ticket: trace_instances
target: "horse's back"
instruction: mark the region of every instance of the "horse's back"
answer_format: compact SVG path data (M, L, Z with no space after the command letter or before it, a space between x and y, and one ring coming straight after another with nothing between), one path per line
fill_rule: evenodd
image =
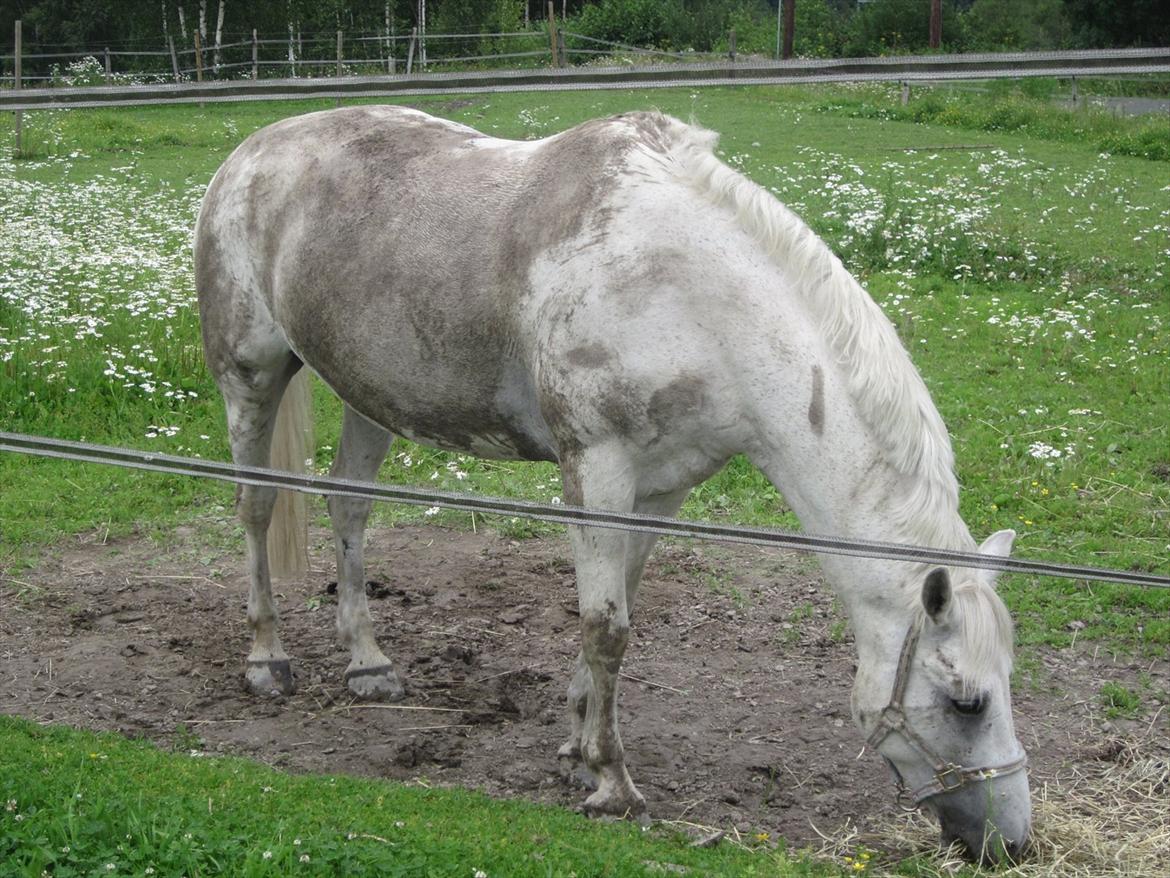
M665 156L683 123L653 113L593 121L546 140L526 143L501 140L409 109L364 107L306 115L270 126L245 141L225 164L208 190L197 232L197 275L210 361L225 338L238 349L241 313L244 325L268 324L273 332L257 334L268 344L277 334L352 406L377 422L424 442L494 456L555 459L558 455L535 360L549 357L549 312L567 313L606 270L592 268L630 258L629 228L629 196L647 174L631 172L648 154L652 164Z

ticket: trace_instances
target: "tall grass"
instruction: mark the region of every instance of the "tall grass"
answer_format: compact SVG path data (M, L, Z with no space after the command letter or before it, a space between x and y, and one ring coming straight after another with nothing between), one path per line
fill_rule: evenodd
M949 89L945 87L916 87L914 98L905 106L889 101L889 88L880 86L861 89L851 97L837 91L817 105L819 110L836 113L844 111L856 117L906 121L988 132L1018 132L1033 137L1065 142L1089 144L1100 151L1158 161L1170 161L1170 128L1165 113L1134 117L1119 116L1106 108L1081 100L1075 109L1059 105L1047 91L1053 80L1025 81L1021 83L995 82L990 87L990 96L974 98L970 91Z

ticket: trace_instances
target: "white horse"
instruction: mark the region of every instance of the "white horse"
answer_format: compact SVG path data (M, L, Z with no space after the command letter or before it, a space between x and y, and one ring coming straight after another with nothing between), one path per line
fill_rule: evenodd
M316 372L346 404L334 476L374 479L394 432L430 445L489 457L558 461L567 503L612 510L674 514L690 490L742 451L773 481L810 532L975 551L977 547L960 516L949 435L889 321L821 240L788 209L713 156L716 135L656 113L635 113L590 122L538 142L508 142L404 107L364 106L286 119L249 137L221 167L205 195L195 234L195 261L206 358L225 399L233 458L238 464L267 465L279 401L302 364ZM976 857L1015 856L1030 834L1030 802L1022 748L1014 734L1009 689L1013 629L988 572L824 555L820 561L855 627L859 663L851 701L855 723L896 772L902 802L934 810L946 838L963 839ZM645 817L646 805L626 770L615 711L620 668L641 573L655 537L602 529L570 528L578 581L583 646L568 693L571 732L559 755L580 762L597 787L584 804L589 813ZM339 573L338 629L352 653L345 680L357 696L399 698L404 686L374 637L363 585L363 534L370 502L331 497ZM291 692L293 674L278 635L265 542L276 491L244 486L237 506L247 534L251 588L247 615L254 634L246 681L259 694ZM1015 533L1003 530L978 549L1006 556Z

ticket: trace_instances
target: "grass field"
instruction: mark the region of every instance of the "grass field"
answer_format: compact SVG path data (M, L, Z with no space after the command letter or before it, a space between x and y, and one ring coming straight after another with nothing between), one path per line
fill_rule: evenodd
M723 157L797 210L834 246L896 322L953 434L963 486L963 513L976 535L1011 526L1021 532L1017 553L1056 560L1164 571L1170 566L1166 535L1170 461L1169 198L1165 163L1100 152L1100 131L1086 123L1083 140L1060 140L871 116L885 103L892 118L901 112L891 89L794 90L758 88L490 96L416 101L419 106L509 138L540 137L599 114L655 106L721 131ZM245 135L279 117L325 106L319 103L248 104L29 114L25 127L32 158L1 162L0 321L0 411L7 429L219 458L227 457L221 407L201 362L189 256L189 230L203 190L218 164ZM229 504L230 487L29 459L0 457L6 500L0 515L0 563L20 566L69 533L158 528ZM1004 584L1025 641L1064 642L1073 620L1128 647L1163 649L1170 640L1165 596L1050 581L1041 588L1018 577ZM385 480L547 499L560 493L555 467L479 462L398 442L383 473ZM695 492L684 515L796 526L777 491L742 460ZM337 437L336 403L319 387L320 466L327 466ZM379 513L391 521L420 515L411 509L385 508ZM520 535L540 530L527 522L500 522Z
M492 800L475 793L347 778L298 778L243 760L171 752L113 736L38 727L29 722L0 718L0 878L100 876L303 876L350 875L473 878L477 876L632 876L673 874L802 876L842 874L837 867L789 857L760 837L706 849L690 847L691 839L666 826L645 833L630 823L602 824L561 809Z
M598 115L653 106L720 131L722 157L800 212L856 272L897 325L952 432L963 490L962 512L978 538L1004 526L1020 530L1016 552L1026 557L1170 572L1170 164L1107 151L1108 137L1145 143L1147 122L1053 129L1038 110L1029 127L1018 95L997 129L992 103L969 113L899 109L893 89L812 90L747 88L478 96L413 100L412 104L504 137L541 137ZM0 410L3 429L222 459L228 457L221 405L201 361L190 265L190 229L202 192L219 164L248 133L280 117L328 106L301 102L25 114L26 159L0 158ZM13 577L71 535L167 531L231 508L231 488L216 484L1 455L0 570ZM1164 655L1170 643L1170 594L1010 576L1001 585L1024 645L1092 639L1118 650ZM165 844L181 849L180 821L151 824L154 805L121 790L100 832L87 814L65 810L69 797L50 767L59 748L66 763L96 743L5 722L0 737L46 776L45 787L30 800L54 816L45 851L73 845L58 820L111 846L124 830L138 838L136 869ZM397 441L381 476L387 481L542 499L560 495L555 467L482 462ZM684 516L795 527L779 493L739 459L693 494ZM345 827L320 815L305 829L278 821L252 837L242 828L200 863L209 875L218 856L263 868L264 849L293 857L286 836L335 840ZM458 837L458 827L436 822L455 852L432 874L493 874ZM327 467L337 440L337 404L318 386L318 467ZM109 740L99 746L125 757L146 782L169 771L148 752ZM532 874L596 873L560 859L555 869L533 864ZM385 522L416 518L421 512L389 506L378 512ZM356 848L337 844L337 858L319 874L341 871ZM527 522L495 522L518 536L541 532ZM421 852L437 842L421 834L404 849ZM466 518L443 512L437 519L461 527ZM766 859L759 874L788 874ZM40 874L32 858L14 874ZM666 862L677 847L641 859ZM198 783L226 784L218 774Z

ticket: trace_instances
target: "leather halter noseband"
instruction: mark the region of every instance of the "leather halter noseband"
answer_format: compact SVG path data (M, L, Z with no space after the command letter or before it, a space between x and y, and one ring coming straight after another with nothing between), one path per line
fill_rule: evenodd
M910 664L916 649L922 626L922 619L918 618L911 626L904 640L899 658L891 699L879 716L877 726L867 739L867 745L876 752L881 743L891 734L896 732L927 761L933 771L933 780L913 790L906 787L900 773L890 759L886 759L895 776L897 788L896 803L906 811L916 810L924 800L939 794L952 792L968 784L1009 775L1024 769L1028 760L1021 746L1021 754L1017 759L999 766L972 768L960 766L943 759L909 726L902 703L909 675Z

